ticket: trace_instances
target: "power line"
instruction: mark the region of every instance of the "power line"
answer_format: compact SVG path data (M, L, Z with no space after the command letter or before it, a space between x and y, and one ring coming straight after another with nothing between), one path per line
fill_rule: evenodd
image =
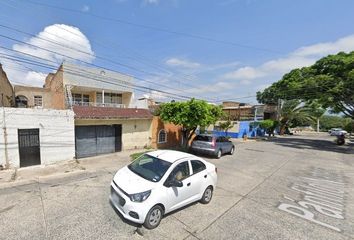
M135 90L143 92L147 92L154 91L159 93L164 94L173 98L183 99L183 100L187 99L191 99L191 97L168 92L166 91L161 90L143 86L135 85L128 82L122 81L124 83L128 85L128 86L121 84L117 83L113 83L109 81L105 81L101 79L102 77L103 76L97 74L80 69L72 70L74 69L67 68L69 69L64 71L68 73L77 76L83 77L94 80L100 82L106 83L123 87L127 88L131 88ZM0 55L6 56L2 58L8 59L12 61L24 63L29 64L36 66L42 67L53 70L62 71L62 70L55 68L55 66L38 62L32 60L24 59L19 57L9 56L8 54L4 54L0 53ZM104 77L107 79L112 80L116 80L118 79L108 77ZM98 77L100 78L96 78L96 76Z
M38 39L52 43L58 45L58 46L67 48L87 55L96 57L96 58L104 60L108 62L113 63L117 65L122 66L147 74L159 76L158 74L154 74L135 68L128 65L113 61L109 59L92 54L75 48L65 45L62 44L56 41L51 40L40 37L24 31L11 27L1 24L0 23L0 27L1 27L12 30L13 31L28 35ZM166 88L175 90L181 92L185 92L184 90L173 88L170 86L158 83L143 79L142 81L153 83L156 85ZM70 33L75 34L74 32L69 31ZM62 28L63 30L67 30L68 29Z
M36 2L34 1L26 0L26 2L31 4L48 8L57 9L70 12L77 13L94 17L103 20L116 22L118 23L145 29L173 34L196 39L212 42L239 47L244 48L251 49L259 51L268 52L279 54L284 54L274 50L263 48L256 47L237 43L213 38L200 35L175 31L162 28L135 23L128 21L99 15L89 12L82 12L82 11L48 4Z
M175 78L173 75L176 74L176 71L174 74L170 69L166 70L165 68L158 64L151 64L151 60L148 60L148 63L139 59L133 57L127 56L131 59L144 64L155 68L159 70L162 70L168 73L168 74L172 74L172 77ZM188 74L182 73L177 72L177 76L178 75L182 75L182 79L185 79L189 81L193 79L198 79L196 76ZM77 36L81 37L81 35L79 35L75 32L73 32L68 29L61 27L63 26L57 25L57 27L61 28L61 29ZM9 4L7 5L17 10L24 12L26 14L30 14L27 12L23 11L23 9L20 9L15 6ZM192 88L199 88L199 86L194 85L183 82L183 85L188 86ZM104 47L108 49L110 49L106 46L96 41L91 41L96 43L99 45ZM121 47L114 42L110 41L110 45ZM181 83L180 78L176 78L175 82ZM160 84L159 83L160 86L167 87L171 90L171 86L167 86ZM174 90L184 92L184 90L182 90L174 88ZM49 32L48 32L45 33L55 36L58 36ZM161 76L155 73L152 73L153 76L154 75L161 77ZM140 57L145 58L145 57L139 54L136 54ZM204 98L203 97L196 95L197 97L202 98ZM123 50L126 50L126 47L124 47ZM143 81L150 82L146 80L145 80L141 80ZM171 76L167 77L171 79ZM36 16L38 15L34 15L32 16ZM152 74L150 73L148 73L148 74ZM156 84L155 81L154 84Z
M29 45L29 46L36 47L45 51L46 51L63 56L72 60L81 62L86 64L91 65L97 68L106 70L117 73L122 74L114 70L100 66L81 60L79 60L75 58L50 50L47 49L42 47L21 41L14 38L5 36L0 34L0 37L6 38L11 40L14 41ZM168 95L168 92L156 89L149 88L145 87L143 87L154 91L162 93L167 93ZM127 76L141 80L145 80L141 78L128 75ZM185 98L190 99L191 97L182 96ZM177 96L178 96L177 94L172 94ZM143 86L139 86L137 87L141 87ZM33 55L32 55L33 57L35 56Z

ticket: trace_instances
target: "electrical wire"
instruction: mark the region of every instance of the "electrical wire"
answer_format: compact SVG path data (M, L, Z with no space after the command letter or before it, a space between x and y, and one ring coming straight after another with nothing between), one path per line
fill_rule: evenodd
M103 16L88 12L83 12L78 10L67 8L51 5L50 4L35 2L37 1L26 0L25 2L30 4L59 10L76 13L93 17L103 20L108 21L116 22L118 23L145 29L173 34L196 39L212 42L228 45L255 50L260 51L274 53L279 54L283 54L281 52L269 49L252 46L223 40L213 38L200 35L175 31L162 28L135 23L129 21Z

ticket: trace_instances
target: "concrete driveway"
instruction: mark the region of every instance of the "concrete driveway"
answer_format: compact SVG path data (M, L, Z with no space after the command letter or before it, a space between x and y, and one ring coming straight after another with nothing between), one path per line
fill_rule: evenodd
M208 205L194 204L165 217L158 228L154 230L142 229L143 236L136 233L137 226L121 219L111 207L108 200L110 182L115 171L128 162L129 158L121 159L114 159L104 165L97 164L96 169L90 169L91 165L82 161L79 165L88 170L65 174L51 178L44 178L32 183L0 189L0 239L180 239L344 239L354 239L354 158L353 145L335 146L331 138L325 135L314 136L290 136L267 141L248 141L244 143L237 142L237 150L233 156L225 156L218 160L208 159L218 166L218 187L214 193L212 202Z

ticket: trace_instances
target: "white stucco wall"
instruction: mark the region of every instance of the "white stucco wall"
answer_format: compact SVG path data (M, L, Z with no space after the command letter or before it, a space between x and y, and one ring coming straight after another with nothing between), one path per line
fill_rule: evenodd
M18 129L40 128L39 129L41 164L50 164L57 161L68 160L72 160L75 155L74 119L74 113L70 110L31 109L15 108L4 108L0 110L0 124L1 128L0 135L0 164L5 165L4 130L3 132L4 122L4 112L5 116L7 135L7 142L8 156L10 167L19 167L20 165L18 142Z
M64 61L63 66L63 82L65 86L67 84L71 85L89 88L102 89L114 92L132 92L132 86L133 78L130 76L116 72L106 70L97 68L90 67L86 67L81 65L73 64Z

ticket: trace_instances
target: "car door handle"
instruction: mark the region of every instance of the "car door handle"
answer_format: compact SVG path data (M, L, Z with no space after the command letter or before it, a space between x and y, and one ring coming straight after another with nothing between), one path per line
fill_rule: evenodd
M187 186L190 186L191 184L192 183L187 183Z
M207 175L204 175L204 178L207 178Z

